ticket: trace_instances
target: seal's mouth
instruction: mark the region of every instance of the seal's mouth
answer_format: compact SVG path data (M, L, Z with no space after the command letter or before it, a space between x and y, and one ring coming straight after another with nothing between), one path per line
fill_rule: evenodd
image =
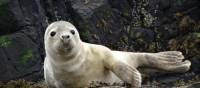
M70 47L70 44L71 40L61 40L61 42L62 46L66 47Z
M59 51L64 52L70 52L72 50L73 46L72 47L72 42L69 38L69 40L63 40L59 41L62 42L60 44Z

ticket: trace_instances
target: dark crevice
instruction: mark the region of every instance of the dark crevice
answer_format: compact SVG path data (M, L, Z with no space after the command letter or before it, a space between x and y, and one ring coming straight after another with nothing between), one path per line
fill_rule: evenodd
M17 77L11 79L17 80L18 79L22 79L27 77L32 76L35 74L41 73L43 69L41 69L37 71L33 71L24 75L21 75ZM36 79L39 80L40 80L40 79ZM42 79L44 78L40 78ZM32 79L31 78L31 80L32 80Z

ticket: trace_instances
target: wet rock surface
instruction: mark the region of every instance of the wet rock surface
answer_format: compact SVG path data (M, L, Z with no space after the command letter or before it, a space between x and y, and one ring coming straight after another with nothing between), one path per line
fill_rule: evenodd
M49 23L59 20L64 20L72 22L80 32L82 40L92 43L102 44L112 49L118 50L140 52L155 52L173 50L177 50L182 51L186 59L189 59L192 63L191 70L185 74L171 74L155 76L146 80L156 80L162 83L172 83L182 79L190 80L200 73L199 66L200 68L200 9L200 0L127 0L11 0L1 0L0 3L0 58L1 62L0 63L1 70L0 71L0 80L7 81L13 79L18 79L23 78L32 81L36 81L43 78L43 61L45 56L43 40L45 29Z
M200 83L196 83L192 84L186 87L189 88L199 88L200 87Z

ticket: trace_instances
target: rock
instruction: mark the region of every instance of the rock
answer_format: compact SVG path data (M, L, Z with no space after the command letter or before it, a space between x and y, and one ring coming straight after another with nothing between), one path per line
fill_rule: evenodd
M1 43L0 49L1 57L0 55L1 61L0 67L5 67L0 70L1 75L2 74L0 77L0 79L5 81L13 79L26 78L28 79L26 80L36 80L40 79L43 71L42 67L43 65L43 59L44 59L41 54L42 54L39 48L41 47L38 44L37 40L32 40L32 37L29 37L32 35L28 35L28 32L19 32L10 35L2 36L1 35L0 40L4 40L4 43ZM32 32L33 34L32 36L37 36L35 32L34 34L33 32L35 31L29 31ZM28 78L33 75L35 75L35 77Z
M6 8L9 8L10 13L9 14L13 15L14 21L11 20L11 22L15 22L15 24L12 24L8 22L7 25L13 25L14 29L15 30L11 29L10 30L8 35L4 35L0 37L0 58L2 61L0 65L2 67L6 67L2 70L0 70L1 75L0 78L2 80L7 81L7 80L23 78L29 80L35 81L41 79L43 74L43 68L42 70L44 56L45 56L44 52L43 43L43 34L45 29L44 27L48 24L46 24L43 16L45 16L40 13L41 8L37 6L37 1L31 0L29 1L23 0L21 1L11 1L6 4L8 4ZM12 31L17 31L13 33ZM17 26L14 25L17 24ZM37 8L39 9L34 9Z
M100 43L105 45L110 46L110 42L116 43L120 41L120 36L117 35L123 35L122 32L123 29L124 31L123 24L123 20L117 20L119 19L123 19L119 11L120 10L114 9L112 7L107 0L92 0L90 1L86 4L82 1L77 0L73 1L75 0L71 1L72 9L73 9L75 14L77 14L77 16L74 16L80 18L74 21L78 24L75 24L80 32L81 38L85 41L93 43ZM116 38L116 40L113 40L113 38Z
M171 50L178 50L183 52L186 58L192 61L192 68L189 73L199 74L199 56L200 52L199 50L200 40L199 36L200 30L199 25L199 0L194 0L190 1L186 0L115 0L12 0L0 0L0 30L1 28L0 37L0 67L5 67L0 70L0 80L20 79L21 78L36 81L43 78L43 61L45 56L43 38L44 33L47 25L54 21L63 20L70 21L76 26L80 33L82 40L92 43L102 44L112 49L125 51L146 52L155 52ZM183 74L160 75L160 77L165 79L163 83L169 83L180 79L177 75L181 75ZM191 77L192 76L184 75L183 78ZM157 75L156 78L160 78Z
M199 73L200 71L199 72L200 64L199 66L200 62L200 56L197 55L191 58L190 59L192 63L191 70L197 73Z
M200 87L200 83L194 83L192 84L185 88L199 88Z
M16 22L16 18L13 17L13 15L10 10L8 6L8 2L9 3L11 2L8 0L1 0L0 3L0 12L1 10L0 15L0 20L1 18L0 23L0 28L1 30L0 35L4 35L10 33L16 32L18 29L16 29L17 26Z

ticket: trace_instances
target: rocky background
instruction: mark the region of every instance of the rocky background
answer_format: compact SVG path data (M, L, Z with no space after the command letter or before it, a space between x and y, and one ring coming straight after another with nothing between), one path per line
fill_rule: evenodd
M176 85L178 86L184 84L185 82L189 83L192 81L199 81L200 75L200 0L0 0L0 75L0 80L5 82L11 80L24 79L30 81L37 81L43 79L43 61L45 56L43 36L46 28L53 21L63 20L71 22L76 26L80 33L82 40L86 42L100 44L104 45L112 49L118 50L138 52L155 52L171 50L177 50L182 51L186 59L189 59L192 63L191 70L184 74L171 74L161 75L155 74L145 79L144 84L153 84L151 83L159 84Z

